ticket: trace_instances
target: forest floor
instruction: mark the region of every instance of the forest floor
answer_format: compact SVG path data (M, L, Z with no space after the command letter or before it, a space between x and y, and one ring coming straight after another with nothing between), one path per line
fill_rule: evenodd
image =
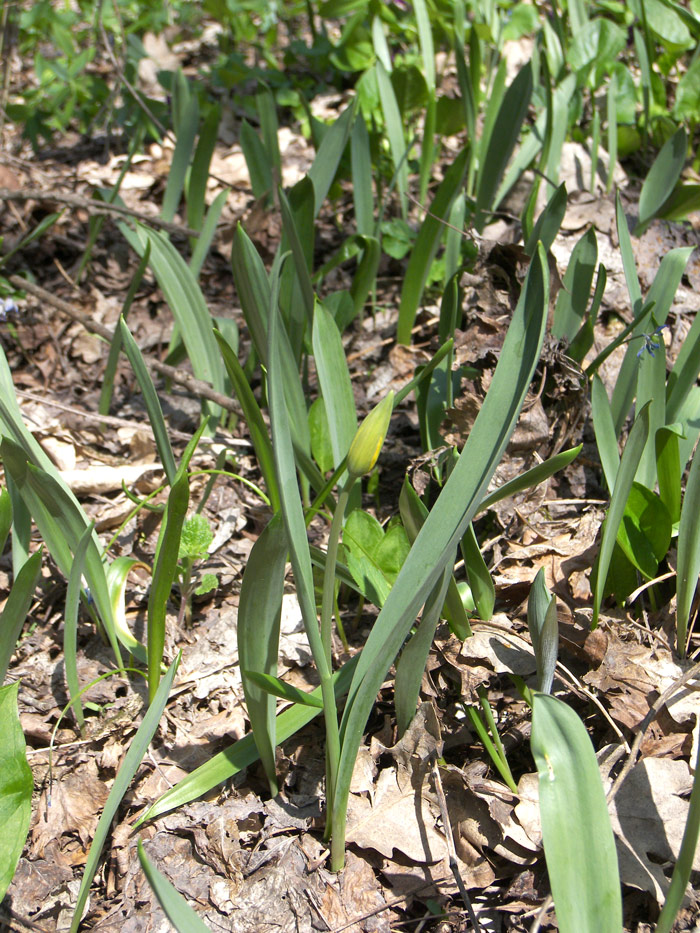
M215 535L204 570L218 575L218 588L194 602L191 620L182 617L174 590L165 651L168 662L181 648L182 662L159 731L117 815L83 925L95 931L127 933L170 928L138 864L136 841L144 838L151 858L214 931L461 931L468 922L449 866L433 777L415 751L430 734L446 762L441 771L462 874L485 930L526 931L535 923L548 891L535 796L537 779L529 748L530 713L508 674L530 679L536 670L526 623L527 594L540 567L559 604L561 661L553 689L582 715L605 769L625 758L652 705L688 668L673 653L674 602L654 614L639 599L633 612L607 605L597 630L590 632L590 573L607 499L593 436L585 382L554 342L548 341L523 416L494 481L498 485L545 458L582 442L584 450L568 469L530 492L496 506L476 524L477 535L497 586L496 614L463 643L441 627L422 683L422 704L415 725L397 745L390 679L379 695L359 758L350 801L347 867L339 876L330 873L322 838L324 768L322 727L315 721L278 749L282 793L270 800L261 767L253 766L229 784L134 831L135 821L157 797L207 759L245 734L247 723L237 659L236 616L242 570L269 513L243 483L222 477L204 508ZM116 182L124 157L107 139L64 138L56 148L34 154L5 127L0 186L35 194L5 201L0 223L5 248L54 209L66 209L55 226L18 256L9 272L31 275L35 286L0 332L25 422L74 490L105 543L134 508L121 489L122 480L142 496L162 482L154 441L134 375L124 360L119 367L109 420L96 413L109 346L64 310L113 330L138 263L112 218L106 218L82 281L75 278L94 214L90 205L63 205L60 195L85 197ZM0 929L52 931L67 929L96 821L143 711L145 690L141 678L108 677L89 690L88 731L81 736L70 714L60 722L50 760L52 732L68 699L63 661L64 582L47 557L40 590L8 675L21 683L18 701L36 788L30 835L14 881L0 909ZM685 826L692 746L698 739L697 694L686 687L652 715L637 760L611 805L623 883L626 930L650 931ZM527 266L515 221L506 216L483 234L474 268L464 279L464 315L457 334L456 361L480 372L463 389L445 430L445 444L462 445L487 387ZM384 257L375 304L344 336L360 413L390 389L402 387L437 348L437 307L426 299L409 349L393 339L404 263ZM216 147L210 196L227 185L230 195L200 282L212 315L236 319L244 352L248 343L229 264L232 233L240 220L268 264L280 239L280 217L254 203L241 151L232 138ZM568 211L552 252L561 276L581 232L593 224L609 282L595 336L599 352L631 318L616 238L614 197L589 189L590 159L572 144L561 172L569 193ZM400 486L407 471L416 485L430 483L430 461L422 455L415 404L411 395L395 414L379 465L379 484L363 502L382 522L396 514ZM129 313L129 327L146 356L165 359L174 320L153 278L147 273ZM157 219L171 153L154 144L127 174L120 192L130 210ZM463 713L485 688L519 788L517 796L503 784ZM290 574L284 604L281 671L294 684L303 688L315 682ZM643 290L651 284L664 252L699 241L692 225L654 224L634 245ZM232 419L193 459L194 469L212 468L224 447L235 453L237 473L255 483L260 480L243 420ZM672 361L700 304L700 257L692 256L664 335ZM158 384L175 449L182 450L199 422L200 400L194 392ZM110 552L152 562L159 518L143 510L119 532ZM84 685L113 668L112 654L85 616L78 632L79 678ZM294 129L282 129L283 184L291 185L308 170L314 151ZM350 190L318 226L316 265L323 263L347 234L343 211L352 207ZM135 567L127 586L127 619L136 637L144 637L148 567ZM373 619L371 608L349 603L346 623L353 652L361 646ZM608 388L614 384L621 357L616 352L601 373ZM0 563L0 592L10 589L10 553ZM696 929L697 910L687 907L677 929ZM543 913L539 930L556 929L552 909ZM192 503L201 496L208 477L193 480ZM186 237L172 233L173 243L186 250ZM329 114L343 102L327 100Z

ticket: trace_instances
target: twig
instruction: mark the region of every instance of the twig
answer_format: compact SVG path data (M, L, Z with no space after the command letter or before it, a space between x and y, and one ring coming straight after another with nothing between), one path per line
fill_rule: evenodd
M98 213L116 214L140 220L152 226L163 229L170 233L191 237L199 237L199 232L188 227L168 222L150 214L134 210L127 207L72 194L49 191L31 188L21 188L16 190L0 187L0 200L13 201L21 201L34 200L42 202L53 202L75 208L84 209L91 213Z
M211 401L228 411L240 414L240 409L237 403L228 396L214 390L210 385L179 369L163 363L158 360L145 358L147 367L170 379L174 382L185 387L194 395ZM74 310L71 304L57 297L45 289L19 276L11 275L8 280L18 288L26 291L65 314L91 332L97 334L111 343L115 334L111 329Z
M700 661L691 667L672 683L670 687L656 700L638 728L638 732L632 745L628 759L613 784L607 796L608 802L612 801L624 781L635 764L644 735L649 726L661 710L681 687L700 675Z
M433 755L432 772L443 824L449 860L449 864L469 917L476 933L481 933L481 929L459 869L450 821L436 757Z

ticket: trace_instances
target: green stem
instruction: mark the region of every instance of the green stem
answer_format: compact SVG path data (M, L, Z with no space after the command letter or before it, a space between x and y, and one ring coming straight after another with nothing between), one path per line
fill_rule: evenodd
M332 818L340 756L340 743L338 717L332 675L322 679L321 684L322 695L324 706L324 718L326 730L326 825L324 835L325 840L330 839L332 834L334 840L336 834L332 833L333 823ZM344 832L341 843L344 852Z
M355 477L349 475L340 493L331 525L327 550L324 579L321 614L321 639L328 666L332 671L332 622L335 586L336 567L339 541L345 512L350 493L355 481Z

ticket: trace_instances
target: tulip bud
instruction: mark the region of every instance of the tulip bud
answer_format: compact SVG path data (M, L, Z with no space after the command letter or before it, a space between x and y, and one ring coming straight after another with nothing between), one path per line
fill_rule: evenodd
M377 460L385 440L393 408L394 391L390 391L387 395L366 417L358 429L349 449L346 462L347 471L352 477L357 478L370 472Z

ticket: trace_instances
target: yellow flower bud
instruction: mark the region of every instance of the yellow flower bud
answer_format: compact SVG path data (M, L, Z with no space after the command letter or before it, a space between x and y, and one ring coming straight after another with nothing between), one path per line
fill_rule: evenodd
M385 440L393 408L394 391L390 391L387 395L366 417L358 429L348 452L346 464L348 472L351 476L357 478L370 472L377 460Z

